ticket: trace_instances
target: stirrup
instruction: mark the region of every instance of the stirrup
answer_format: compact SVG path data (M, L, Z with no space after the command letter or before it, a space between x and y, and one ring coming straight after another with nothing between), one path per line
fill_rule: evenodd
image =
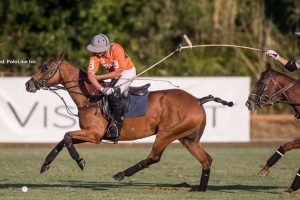
M109 140L113 141L115 145L116 144L118 143L118 141L119 131L117 125L115 123L111 123L108 128L106 134L106 138ZM116 133L116 135L115 133L112 137L110 133L114 130L111 129L115 129Z

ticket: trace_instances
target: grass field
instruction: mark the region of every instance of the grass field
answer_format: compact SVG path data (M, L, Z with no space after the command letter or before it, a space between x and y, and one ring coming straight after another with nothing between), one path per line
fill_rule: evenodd
M174 184L186 182L190 184L198 184L201 170L200 164L182 147L171 147L166 150L160 163L153 165L137 174L120 182L115 181L110 177L115 173L133 165L146 157L151 148L147 147L109 148L90 148L77 146L80 153L86 160L87 164L85 170L81 171L70 157L65 148L53 163L49 171L42 175L38 174L40 167L51 148L47 147L37 148L23 148L19 147L13 148L0 148L0 199L90 199L153 199L157 200L162 199L227 199L267 199L300 199L300 193L296 192L293 196L280 193L290 185L299 167L300 162L297 150L288 153L271 171L270 176L263 178L256 176L268 157L275 151L275 147L232 148L210 147L206 149L214 158L208 190L204 193L188 192L189 188L181 187L174 187ZM28 186L28 192L24 193L20 190L23 185Z

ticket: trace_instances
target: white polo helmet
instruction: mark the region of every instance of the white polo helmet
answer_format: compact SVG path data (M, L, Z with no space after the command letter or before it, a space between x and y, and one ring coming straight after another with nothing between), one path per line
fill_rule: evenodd
M104 34L100 34L95 36L94 36L91 41L91 43L87 46L87 50L94 53L99 53L107 51L110 48L111 44L108 37Z

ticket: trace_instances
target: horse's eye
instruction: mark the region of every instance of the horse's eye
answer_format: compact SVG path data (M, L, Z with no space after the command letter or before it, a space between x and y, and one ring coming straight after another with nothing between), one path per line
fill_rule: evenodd
M44 72L48 70L48 65L44 64L44 66L43 64L41 68L42 72Z

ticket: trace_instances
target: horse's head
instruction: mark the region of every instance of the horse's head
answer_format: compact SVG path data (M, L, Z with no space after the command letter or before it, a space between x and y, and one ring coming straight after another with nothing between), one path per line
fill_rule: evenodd
M32 76L30 80L28 80L25 84L27 93L28 92L35 92L41 88L44 89L57 84L61 81L61 79L59 71L60 66L63 60L63 51L61 54L56 56L56 58L51 58L48 62L44 63L38 71Z
M278 89L275 87L274 76L274 71L271 67L269 63L266 64L266 69L261 75L254 88L249 96L247 101L246 104L247 108L251 111L256 110L264 106L268 105L272 105L272 98L276 93Z

